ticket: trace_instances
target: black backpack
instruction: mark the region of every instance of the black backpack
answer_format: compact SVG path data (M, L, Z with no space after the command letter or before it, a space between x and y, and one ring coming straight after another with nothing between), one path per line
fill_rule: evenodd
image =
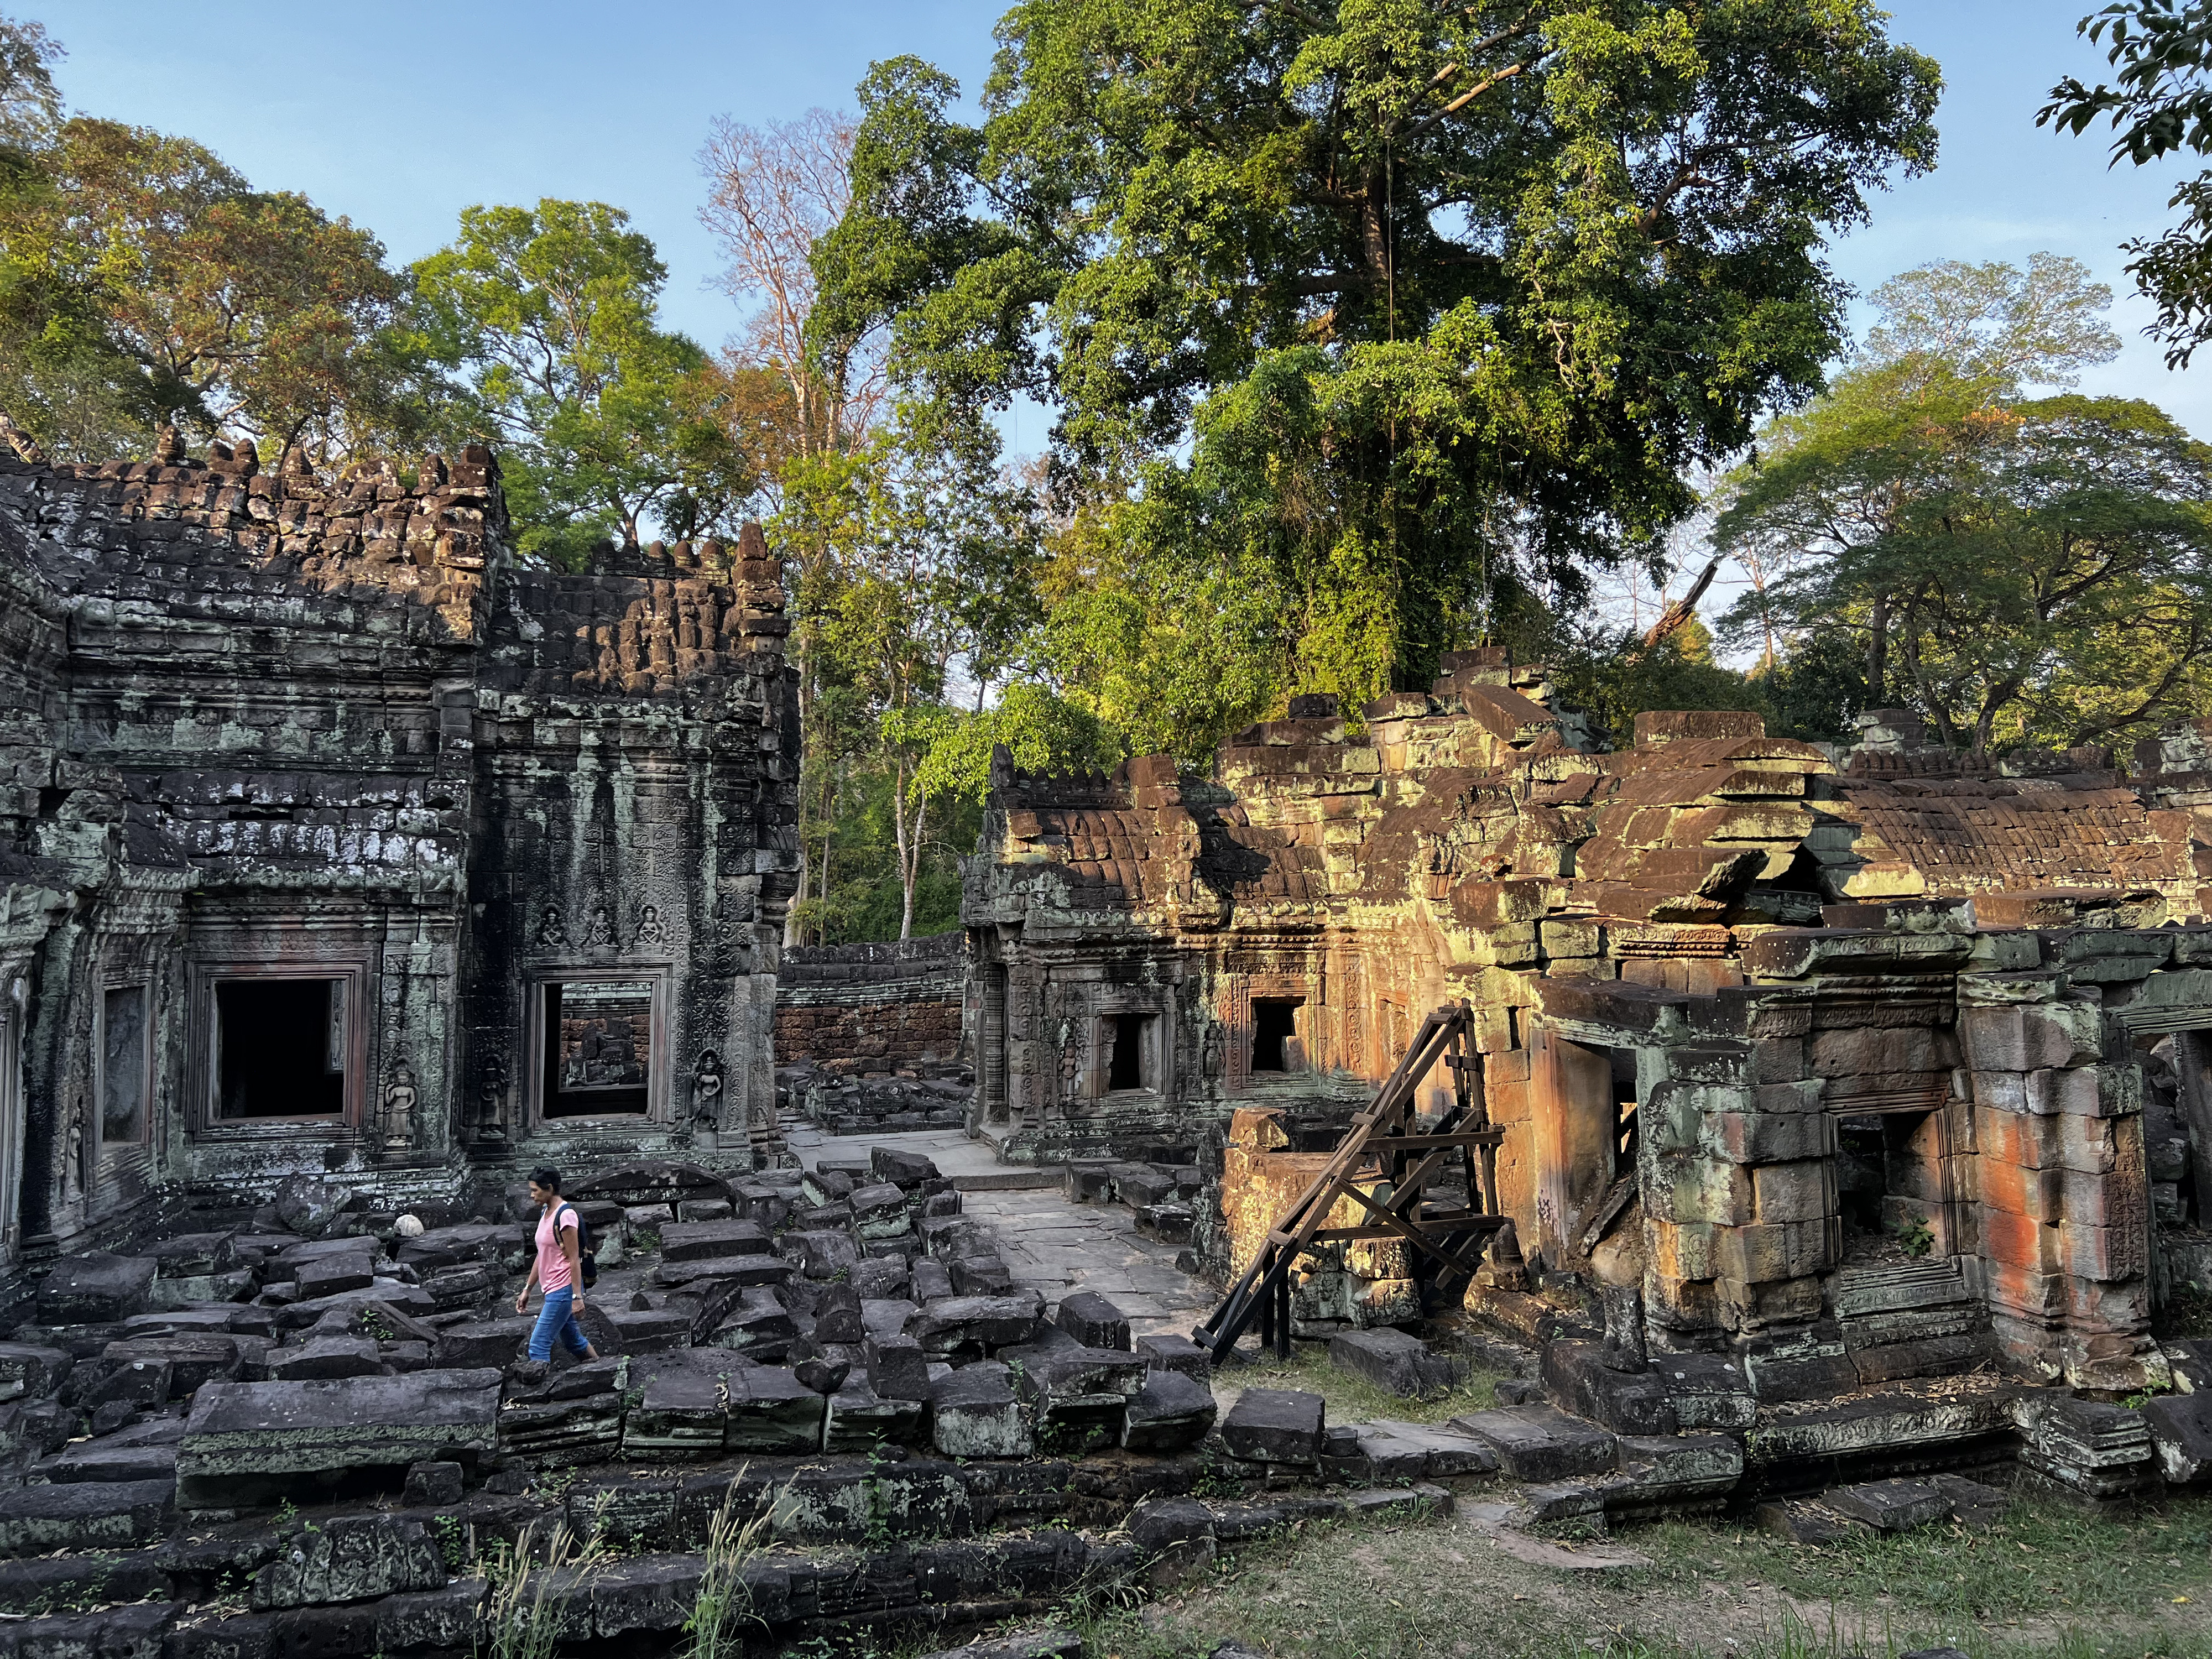
M578 1268L583 1287L589 1288L595 1285L598 1273L594 1240L588 1223L573 1204L564 1203L561 1207L575 1218L579 1256ZM556 1240L560 1212L556 1211L555 1219Z

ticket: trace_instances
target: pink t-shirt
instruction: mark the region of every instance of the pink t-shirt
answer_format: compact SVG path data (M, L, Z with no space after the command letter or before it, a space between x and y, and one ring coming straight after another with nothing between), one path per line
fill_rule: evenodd
M555 1231L555 1217L561 1218L561 1231L574 1235L578 1220L572 1208L562 1202L543 1214L536 1233L537 1257L540 1289L548 1292L571 1286L571 1267Z

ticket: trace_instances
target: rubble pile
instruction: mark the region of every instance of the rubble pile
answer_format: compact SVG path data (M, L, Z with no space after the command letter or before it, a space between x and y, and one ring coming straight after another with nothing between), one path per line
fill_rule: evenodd
M835 1135L878 1135L962 1127L973 1095L974 1073L957 1063L917 1060L901 1063L896 1071L854 1073L808 1064L779 1065L776 1071L779 1104L797 1111L818 1129Z

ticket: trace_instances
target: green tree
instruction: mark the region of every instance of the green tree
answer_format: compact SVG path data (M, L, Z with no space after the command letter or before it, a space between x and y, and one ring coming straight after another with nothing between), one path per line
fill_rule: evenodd
M1303 688L1352 696L1426 677L1439 651L1484 633L1494 588L1510 580L1571 599L1583 568L1639 551L1692 503L1683 469L1741 447L1761 411L1811 392L1837 340L1842 291L1819 257L1823 235L1863 216L1865 190L1933 161L1934 65L1886 37L1880 13L1861 0L1755 0L1729 4L1544 0L1439 8L1424 0L1376 0L1332 9L1236 0L1025 0L1006 15L980 126L952 119L953 83L912 58L878 65L863 85L851 210L817 248L819 338L854 339L887 330L894 374L942 406L977 410L1024 392L1053 404L1060 488L1094 504L1102 566L1128 584L1081 633L1178 648L1221 591L1261 584L1253 624L1218 630L1211 678L1243 694L1189 699L1209 731ZM1174 616L1165 629L1127 613L1162 597ZM1140 669L1132 687L1176 678L1181 663Z
M200 144L143 128L79 116L32 135L0 179L0 365L27 426L65 452L92 459L143 443L143 434L158 421L254 436L274 456L304 441L343 446L353 428L386 425L392 363L383 335L401 289L375 238L343 219L331 220L297 193L258 191Z
M1802 447L1745 490L1721 522L1718 542L1781 521L1814 522L1834 500L1850 498L1872 477L1889 489L1889 508L1875 534L1831 544L1777 586L1773 597L1802 628L1870 614L1877 602L1909 702L1929 718L1947 746L1978 753L2021 742L2071 746L2136 734L2203 704L2212 652L2212 453L2148 403L2069 396L2007 404L1989 402L1971 384L1926 398L1884 431L1863 422L1841 442Z
M1712 498L1724 511L1716 527L1715 544L1749 574L1752 587L1725 624L1735 638L1758 637L1765 664L1806 643L1786 617L1782 592L1804 564L1852 557L1857 550L1904 533L1905 519L1942 480L1942 442L1934 434L1980 405L2018 401L2029 386L2071 386L2081 368L2116 356L2120 342L2101 319L2112 296L2078 261L2039 252L2023 270L2010 265L1941 262L1903 273L1875 290L1876 319L1852 368L1808 407L1772 419L1759 430L1752 460L1724 478ZM1891 695L1889 592L1876 589L1850 611L1814 617L1820 631L1856 630L1863 639L1864 665L1858 707L1881 707Z
M2125 160L2138 167L2180 153L2212 155L2212 4L2206 0L2121 0L2080 21L2077 32L2094 43L2106 43L2117 83L2090 86L2070 76L2054 86L2037 121L2079 136L2102 117L2112 129L2112 166ZM2212 168L2181 181L2169 198L2168 208L2183 210L2177 222L2155 238L2136 238L2122 245L2141 291L2158 306L2158 316L2144 332L2166 343L2168 368L2185 368L2197 348L2212 337Z
M950 735L944 696L957 664L984 687L1004 666L1008 651L1034 626L1035 522L1030 492L999 472L993 444L941 445L937 433L895 422L860 448L793 459L784 470L782 508L774 524L781 544L799 552L799 617L846 720L865 709L874 740L868 758L890 778L888 803L902 902L898 938L911 936L919 885L928 859L933 789L917 784L933 748Z
M466 379L456 422L500 442L519 548L528 554L572 565L603 538L633 544L653 522L678 538L732 533L755 485L743 451L718 413L729 388L708 373L706 354L689 338L659 327L656 304L667 273L648 237L628 228L627 215L605 204L544 199L534 207L466 208L455 243L414 265L420 350L460 368Z

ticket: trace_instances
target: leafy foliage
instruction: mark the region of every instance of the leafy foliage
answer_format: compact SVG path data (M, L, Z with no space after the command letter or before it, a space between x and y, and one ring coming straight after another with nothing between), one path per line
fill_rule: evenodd
M2070 76L2053 87L2038 122L2079 135L2103 117L2113 131L2112 165L2124 159L2139 167L2180 152L2212 155L2212 6L2207 0L2120 0L2080 21L2077 31L2093 42L2106 43L2117 83L2090 86ZM2168 207L2185 210L2178 222L2155 239L2134 239L2123 246L2141 291L2159 306L2158 318L2145 331L2166 343L2168 368L2186 367L2197 348L2212 337L2212 169L2182 181L2169 199Z
M1810 393L1837 339L1841 292L1817 256L1822 234L1863 217L1866 189L1932 161L1936 71L1856 0L1685 5L1555 0L1438 9L1415 0L1376 0L1328 12L1291 3L1025 0L1006 15L980 125L952 119L953 82L913 58L878 64L862 87L851 210L818 247L817 340L889 336L894 373L912 397L968 419L1020 393L1051 401L1062 498L1088 514L1086 555L1104 581L1056 665L1067 682L1112 658L1100 705L1139 707L1181 753L1300 689L1362 697L1429 675L1438 651L1482 635L1508 582L1573 602L1586 567L1638 555L1693 501L1682 470L1739 447L1762 410ZM1189 723L1158 718L1162 690Z
M475 206L463 210L457 241L412 267L417 294L416 322L428 355L461 368L467 376L458 423L495 438L503 447L509 500L522 551L571 565L605 537L634 544L650 518L679 538L732 532L753 485L743 452L715 411L725 388L707 373L706 354L689 338L659 327L656 300L667 275L649 238L629 229L627 215L605 204L544 199L534 208Z
M81 116L56 124L0 170L0 369L26 425L66 453L96 459L139 445L157 421L246 434L278 452L311 438L344 447L365 430L388 431L403 412L397 372L381 335L401 291L374 237L341 219L332 221L296 193L258 191L200 144L138 127Z

